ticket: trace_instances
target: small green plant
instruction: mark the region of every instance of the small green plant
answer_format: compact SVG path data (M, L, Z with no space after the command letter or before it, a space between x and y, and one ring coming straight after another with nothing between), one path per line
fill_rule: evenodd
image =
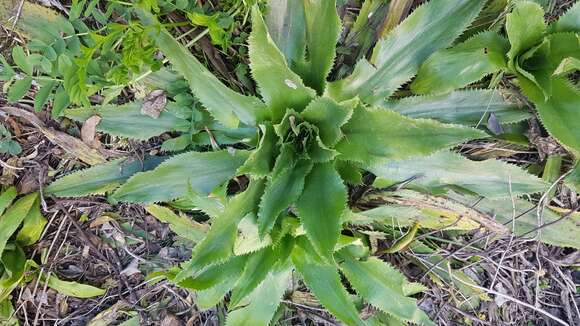
M576 3L556 21L548 25L544 19L544 11L539 4L529 1L518 1L513 4L513 11L507 15L505 27L507 38L495 32L484 32L450 48L438 51L422 65L416 78L410 86L413 91L421 94L436 93L445 93L465 86L493 73L496 79L504 75L516 76L515 81L527 98L534 103L538 116L546 130L563 146L578 159L580 155L580 119L578 119L578 107L580 103L580 93L577 86L566 77L580 69L580 3ZM566 181L577 191L580 190L580 165L576 164Z
M142 163L120 159L65 176L44 189L50 195L74 197L108 193L112 201L149 204L165 202L176 207L201 209L211 218L209 231L161 206L147 205L148 212L171 224L178 234L196 242L190 261L164 274L173 283L198 292L198 305L203 308L214 306L229 292L227 325L267 325L273 320L295 270L323 306L347 325L384 324L389 317L403 323L434 324L410 296L422 290L422 285L409 282L390 265L374 256L382 253L373 248L360 225L383 229L399 222L412 228L387 253L409 246L419 227L441 227L441 219L464 220L456 227L463 231L484 227L499 233L508 233L507 228L461 201L456 192L501 200L544 191L547 183L515 166L493 160L475 162L448 150L466 141L490 137L481 127L480 121L492 113L503 125L527 119L530 115L491 90L463 90L437 96L398 98L397 90L411 80L428 57L451 44L478 15L484 1L433 0L421 6L375 45L371 61L362 59L347 78L331 82L326 81L333 64L336 42L342 26L333 1L296 1L289 5L272 1L266 21L257 6L252 9L252 31L248 41L251 72L261 98L240 94L225 86L159 23L149 10L137 10L141 23L171 64L171 68L183 76L213 123L206 131L214 151L183 153L170 158L148 157ZM164 123L158 130L177 127L165 111L157 119L142 117L137 121L151 127L121 128L113 107L71 110L65 114L83 122L94 114L101 115L100 131L150 138L149 129ZM415 179L414 191L397 191L353 199L350 185L360 185L367 170L374 173L383 187ZM211 136L216 131L238 135L236 146L226 146ZM360 298L381 311L366 321L359 314ZM541 240L555 240L559 245L578 246L573 239L558 239L551 234ZM140 102L120 107L118 112L137 112ZM379 202L383 205L372 210L366 210L362 202ZM414 248L430 254L430 248L417 243ZM452 273L436 271L443 280ZM454 271L452 279L467 276Z
M40 199L38 193L31 193L15 201L17 194L16 187L10 187L0 194L0 325L20 325L14 315L14 311L11 301L11 293L18 287L32 280L36 277L41 277L47 284L51 288L62 294L76 297L85 298L103 295L106 291L92 286L61 280L55 275L38 274L39 266L34 260L26 258L24 248L37 242L40 238L47 223L40 210Z
M17 141L11 139L12 135L8 129L2 124L0 124L0 153L4 153L12 155L18 155L23 150Z
M0 323L11 325L18 324L12 317L13 308L10 300L10 296L13 290L23 282L30 267L32 262L27 261L23 248L36 242L39 238L44 228L46 221L40 211L40 206L37 193L28 195L18 200L12 204L17 195L15 187L10 187L0 194Z

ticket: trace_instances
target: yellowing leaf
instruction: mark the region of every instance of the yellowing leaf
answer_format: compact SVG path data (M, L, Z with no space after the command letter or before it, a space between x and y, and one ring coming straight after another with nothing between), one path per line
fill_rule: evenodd
M79 283L75 282L64 281L59 279L56 276L52 275L48 278L48 286L61 294L77 298L90 298L100 296L105 294L106 290L89 285Z

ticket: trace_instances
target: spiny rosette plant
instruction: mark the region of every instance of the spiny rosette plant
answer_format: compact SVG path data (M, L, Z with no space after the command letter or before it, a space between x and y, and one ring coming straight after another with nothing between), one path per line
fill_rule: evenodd
M481 116L493 111L502 123L521 121L530 115L487 90L459 91L439 96L388 99L416 74L421 64L436 51L448 47L477 16L484 2L467 0L433 0L415 9L411 15L376 45L371 61L361 60L350 77L332 82L326 81L334 60L336 44L341 28L334 1L306 1L280 5L272 2L268 16L277 18L265 21L257 7L252 10L252 30L249 40L250 68L261 98L240 94L226 87L146 11L139 14L144 25L153 26L150 36L165 55L172 67L188 81L191 91L222 128L255 130L255 137L241 140L237 146L209 152L188 152L169 158L146 158L144 162L117 160L62 177L44 191L59 196L80 196L109 193L114 201L151 204L146 209L161 220L177 225L175 232L196 242L190 261L164 274L171 282L198 292L198 306L211 307L221 301L230 290L228 325L267 325L274 317L295 270L321 304L347 325L384 324L388 319L425 325L434 324L410 296L422 290L422 285L409 282L389 264L373 256L368 239L356 226L387 222L397 217L402 226L429 227L437 227L439 219L463 219L455 228L465 230L483 227L505 233L505 227L460 203L459 198L450 205L445 197L433 197L430 192L441 194L450 187L457 191L500 199L546 190L546 183L514 166L493 160L474 162L448 149L470 140L488 137L488 133L472 127L480 125ZM349 205L349 185L360 184L363 171L373 172L381 182L399 182L421 174L417 184L426 195L410 190L381 195L381 200L388 202L387 209L366 211ZM152 203L166 202L175 207L196 207L211 217L209 231L164 207ZM357 296L380 310L373 318L362 320L359 314L361 303ZM113 130L108 115L103 114L99 131ZM567 245L571 243L548 235L547 241ZM345 276L352 292L344 287L341 274ZM163 112L159 119L164 119L170 112ZM98 114L99 110L79 109ZM411 239L403 237L406 246Z

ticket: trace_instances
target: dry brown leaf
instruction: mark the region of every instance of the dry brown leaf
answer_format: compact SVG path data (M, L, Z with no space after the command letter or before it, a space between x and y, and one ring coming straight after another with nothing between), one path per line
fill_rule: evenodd
M94 148L100 148L100 143L96 137L96 127L102 119L98 115L94 115L87 119L83 124L81 130L81 138L84 143Z
M165 108L167 102L166 93L162 90L154 90L146 96L143 103L141 107L141 113L150 117L157 119Z

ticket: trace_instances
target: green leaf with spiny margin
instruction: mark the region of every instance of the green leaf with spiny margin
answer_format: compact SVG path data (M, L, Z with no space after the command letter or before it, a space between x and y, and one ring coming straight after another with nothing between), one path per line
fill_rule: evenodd
M358 89L376 73L377 69L364 58L357 62L357 63L352 74L347 77L346 78L328 83L327 87L325 91L325 96L329 97L339 102L347 100L357 96Z
M238 235L235 242L234 249L234 254L239 255L243 255L254 252L269 246L272 245L272 237L268 234L263 237L260 237L258 227L257 217L253 214L249 214L242 219L238 225Z
M296 269L300 274L308 287L315 295L322 305L341 321L348 325L366 325L360 318L357 310L344 287L343 287L337 267L334 263L324 262L316 253L314 249L308 242L306 238L302 237L297 240L297 245L295 246L291 257Z
M423 311L418 308L415 299L405 296L403 289L403 285L405 281L404 277L389 264L374 257L370 257L365 261L359 261L351 257L345 256L345 261L339 266L349 281L357 292L374 306L391 315L399 319L421 325L435 325Z
M397 101L386 101L382 106L388 109L395 111L412 118L428 118L437 120L446 123L462 124L471 126L484 125L487 120L489 114L493 113L501 124L508 124L518 122L529 118L533 115L528 111L520 107L515 103L511 102L503 95L501 90L495 89L491 90L485 89L471 89L467 90L461 90L442 95L412 96L403 98Z
M512 12L507 15L505 27L511 47L507 55L511 62L523 51L528 49L540 42L546 30L546 25L544 21L544 12L541 6L536 3L528 1L518 1L515 6Z
M450 45L474 19L484 5L485 1L459 0L431 0L416 9L398 26L377 43L373 52L372 63L377 67L377 71L358 88L358 93L362 100L367 103L374 104L390 96L402 85L415 75L423 61L436 51Z
M63 176L52 183L44 189L44 193L54 195L58 197L82 197L90 195L102 195L117 188L133 175L139 172L152 170L167 158L154 156L152 157L147 157L141 161L124 158L117 159L103 164L98 165Z
M260 202L258 214L259 233L262 237L272 229L278 217L283 210L287 209L289 205L295 202L303 191L305 178L311 169L313 164L310 160L300 160L294 164L281 159L285 157L282 153L275 164L277 165L269 178L265 190Z
M580 32L580 2L576 2L573 6L566 11L557 21L549 25L548 30L550 33L563 32Z
M314 247L320 255L332 261L332 255L341 230L341 217L346 207L347 195L347 190L340 176L334 167L332 163L323 163L321 164L315 164L306 178L305 183L304 190L296 203L300 220L306 231L306 234Z
M202 241L207 231L206 225L197 222L184 215L176 215L171 209L158 205L152 204L145 207L145 210L161 222L169 224L169 228L179 236L197 243L198 242Z
M517 166L509 164L493 159L482 161L472 161L456 153L448 151L442 151L426 157L414 157L403 160L383 160L366 168L380 178L375 182L379 188L416 177L411 184L435 190L451 187L461 187L485 197L496 198L515 196L526 194L540 193L546 190L548 185L541 179L526 172Z
M192 258L184 264L183 269L176 277L175 281L178 282L190 277L195 277L197 273L207 266L225 260L233 255L233 249L237 233L237 226L244 216L253 213L257 206L260 196L263 192L264 186L264 180L254 180L244 192L237 195L229 201L223 213L213 219L211 227L204 240L195 246L192 253Z
M564 59L571 57L580 58L580 37L574 33L555 33L547 36L543 39L542 43L527 51L519 57L518 61L515 65L516 70L515 73L521 77L528 79L542 89L545 98L548 99L552 94L552 84L555 71Z
M248 260L248 256L234 256L222 263L214 264L202 270L199 274L192 277L188 277L176 283L181 287L199 291L209 289L220 284L225 280L234 276L237 281L244 269ZM170 280L174 280L170 278Z
M468 140L479 138L485 138L486 134L476 129L455 125L441 123L434 120L424 119L411 119L391 110L360 107L356 108L350 121L342 127L345 136L335 147L341 154L338 158L361 162L369 162L383 158L394 159L400 159L420 155L428 155L439 150L452 147Z
M417 74L416 78L411 85L411 88L414 93L423 94L431 93L442 94L464 87L469 84L477 81L489 74L495 73L507 67L506 62L505 55L508 51L509 45L506 39L494 32L488 31L477 35L451 48L437 51L422 64Z
M210 288L196 292L196 298L195 302L198 307L203 311L211 308L217 305L222 302L225 296L232 288L235 284L239 275L234 274L222 280L222 282Z
M182 45L167 31L162 28L159 32L152 32L151 36L172 64L173 69L182 74L189 83L191 90L209 112L220 122L225 126L231 128L236 128L240 121L248 125L254 125L264 117L265 105L257 98L240 94L228 88L220 81L204 66Z
M461 195L451 192L448 197L465 205L473 206L474 202L478 204L474 207L479 211L494 217L497 221L504 224L512 231L512 221L514 221L514 233L517 237L526 234L526 238L534 238L538 235L538 231L532 231L540 226L541 230L537 239L539 241L548 244L563 247L568 247L580 249L580 243L578 240L580 237L580 214L576 213L571 215L564 219L559 220L566 212L560 214L547 207L541 211L541 218L542 224L539 225L538 211L534 205L528 201L517 198L489 199L485 198L481 200L475 196Z
M579 59L572 57L568 57L563 59L555 70L554 69L553 75L561 76L569 74L580 70L580 59Z
M284 115L288 107L300 111L308 104L315 95L315 90L304 86L302 79L288 67L283 55L277 47L269 35L269 33L257 5L252 8L252 30L248 42L249 46L250 66L253 76L257 84L261 95L271 111L273 121L279 121Z
M198 194L207 194L215 188L235 176L236 171L248 157L249 152L240 150L222 150L214 152L188 152L173 157L165 161L153 170L136 174L114 192L113 198L119 201L139 203L148 203L168 201L186 196L190 187Z
M226 326L244 326L248 325L265 326L269 325L279 305L291 279L292 273L292 269L286 265L284 266L279 266L270 271L264 280L247 298L240 303L240 308L229 312L226 321Z
M34 210L34 205L37 200L38 194L36 193L32 193L18 200L3 213L0 217L0 256L4 250L9 239L20 226L20 225L33 208Z
M550 134L561 144L573 153L576 157L580 157L580 119L578 119L578 109L580 106L580 92L567 80L561 77L552 78L552 95L546 100L542 91L536 85L524 78L519 78L518 81L525 95L535 104L538 115L543 125Z
M304 6L306 26L307 58L299 66L299 75L301 75L306 85L312 87L320 94L324 92L327 76L330 72L334 61L336 45L341 29L341 22L336 9L336 0L303 0Z
M230 299L230 309L239 306L240 302L254 290L266 278L278 259L278 253L272 247L268 247L251 254L246 264L245 268L232 292Z
M141 113L142 101L135 101L122 105L105 105L98 107L90 107L74 109L65 109L64 116L79 122L83 122L95 115L99 116L101 119L96 128L98 131L107 133L111 135L143 140L148 140L148 139L166 132L175 131L188 131L191 125L190 121L178 117L171 112L172 108L177 109L177 104L173 102L169 102L166 109L162 111L159 117L155 119L147 115Z
M349 120L352 115L353 110L358 101L354 100L339 104L327 97L321 97L312 101L301 114L303 119L317 126L321 140L327 146L334 146L343 136L340 128Z
M265 18L269 33L273 41L283 54L289 66L295 71L296 63L303 60L305 52L306 42L305 15L303 1L268 0L268 11Z
M259 125L261 133L258 146L250 155L246 161L238 170L238 174L250 174L255 177L259 178L267 176L274 166L275 160L278 153L278 138L272 125L270 124Z

